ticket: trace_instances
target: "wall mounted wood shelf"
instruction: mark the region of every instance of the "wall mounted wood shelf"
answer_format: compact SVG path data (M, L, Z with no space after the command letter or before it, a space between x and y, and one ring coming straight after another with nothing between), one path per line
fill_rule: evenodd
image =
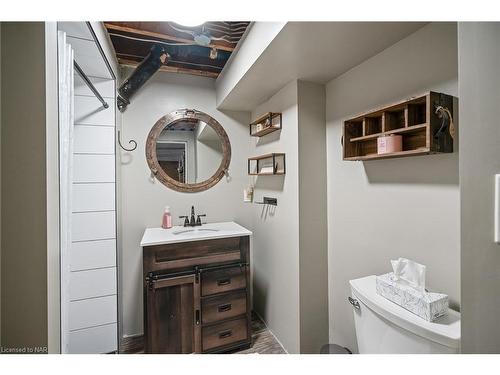
M281 113L268 112L257 119L250 124L250 135L256 137L261 137L265 135L281 129Z
M449 95L433 92L428 93L408 99L364 113L344 122L343 127L343 160L349 161L382 159L439 153L453 153L453 133L452 122L447 121L447 115L441 110L436 113L436 109L440 107L447 109L452 115L453 111L453 97ZM402 151L384 154L377 154L377 138L392 134L402 135Z
M286 172L285 157L285 153L271 153L254 157L248 158L248 175L260 176L263 175L284 175Z

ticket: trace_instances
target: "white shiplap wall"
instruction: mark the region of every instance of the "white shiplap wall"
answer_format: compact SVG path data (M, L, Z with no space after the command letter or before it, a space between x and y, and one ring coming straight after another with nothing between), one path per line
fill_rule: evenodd
M106 110L79 77L75 74L75 97L74 160L72 218L72 246L70 254L69 297L69 332L68 353L105 353L117 350L117 287L116 240L115 171L115 80L95 77L89 77L110 106Z

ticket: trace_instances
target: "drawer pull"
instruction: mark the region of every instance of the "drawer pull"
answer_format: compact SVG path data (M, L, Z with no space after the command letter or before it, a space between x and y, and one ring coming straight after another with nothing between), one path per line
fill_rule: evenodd
M231 279L229 278L225 278L227 279L221 279L217 280L217 284L218 286L222 286L231 284Z
M220 333L219 334L219 339L224 339L229 337L232 336L232 330L226 330L228 331L224 331Z
M232 307L231 303L226 303L228 304L223 304L218 306L218 311L219 313L224 312L230 311Z

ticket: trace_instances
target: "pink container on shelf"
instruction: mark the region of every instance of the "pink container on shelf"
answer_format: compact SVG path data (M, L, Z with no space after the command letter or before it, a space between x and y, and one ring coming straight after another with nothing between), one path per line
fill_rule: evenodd
M387 136L382 136L377 139L377 154L384 154L398 152L402 151L402 137L403 136L399 135L392 134Z

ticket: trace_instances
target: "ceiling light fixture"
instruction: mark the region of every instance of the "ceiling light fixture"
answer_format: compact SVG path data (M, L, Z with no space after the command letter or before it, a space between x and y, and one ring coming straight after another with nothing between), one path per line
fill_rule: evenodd
M210 45L211 41L211 35L206 32L205 32L197 33L197 32L192 34L193 36L194 41L199 45L207 47Z

